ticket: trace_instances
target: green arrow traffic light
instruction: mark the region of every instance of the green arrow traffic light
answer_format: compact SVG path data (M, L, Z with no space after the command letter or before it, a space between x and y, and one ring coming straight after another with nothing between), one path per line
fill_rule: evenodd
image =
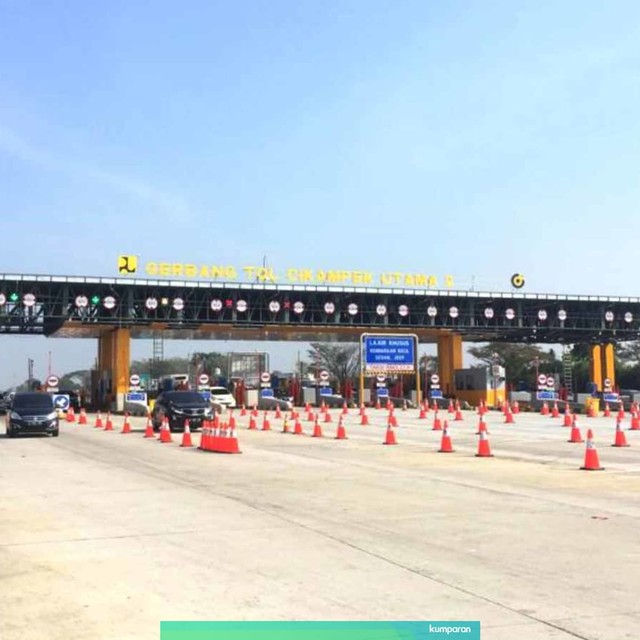
M19 298L19 296L18 294L14 292L9 297L9 298L11 302L17 302Z
M100 297L96 295L95 295L91 298L91 302L94 306L95 305L99 304L100 300Z

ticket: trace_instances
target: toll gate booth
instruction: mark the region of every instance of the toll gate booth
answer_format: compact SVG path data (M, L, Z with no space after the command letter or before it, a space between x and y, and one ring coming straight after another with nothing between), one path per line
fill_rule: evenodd
M459 400L467 402L472 405L478 406L482 400L490 407L501 407L506 399L506 379L504 367L497 365L491 366L455 370L455 381L456 395Z

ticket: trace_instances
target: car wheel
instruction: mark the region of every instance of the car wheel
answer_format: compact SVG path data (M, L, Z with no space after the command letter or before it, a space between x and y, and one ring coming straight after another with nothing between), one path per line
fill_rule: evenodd
M7 426L6 429L6 437L11 438L15 437L13 431L10 426Z
M54 437L58 437L59 435L59 429L60 428L56 429L52 432L52 436Z

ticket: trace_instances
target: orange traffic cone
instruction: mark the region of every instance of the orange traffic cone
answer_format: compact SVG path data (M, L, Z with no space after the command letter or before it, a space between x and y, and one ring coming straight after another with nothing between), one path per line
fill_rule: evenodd
M580 430L577 424L577 419L574 413L572 420L570 438L568 441L570 443L582 443L583 441Z
M340 440L347 439L346 430L343 423L342 419L340 419L337 428L335 439Z
M448 414L454 414L455 412L454 404L453 403L453 399L450 399L449 402L447 412L448 410Z
M573 422L572 420L572 416L570 408L568 401L565 407L565 408L565 409L563 425L565 427L571 427Z
M478 435L484 432L484 433L488 433L488 430L486 424L484 420L484 416L481 415L479 420L478 429L476 433L476 435Z
M379 398L376 399L375 408L376 410L380 410L381 408L381 403Z
M237 454L241 453L239 448L239 444L237 439L235 426L228 425L230 426L226 433L222 443L221 452L226 453L233 454Z
M320 438L324 436L323 435L322 429L318 420L318 416L317 415L314 423L314 427L312 435L312 437L316 438Z
M98 411L95 422L94 427L95 428L103 428L103 424L101 412L99 411Z
M104 430L107 431L112 431L113 429L113 425L110 411L107 415L107 417Z
M282 433L290 433L289 424L288 418L286 416L283 423Z
M210 421L205 421L202 427L200 437L199 449L204 451L208 450L209 439L210 435Z
M513 404L512 411L515 414L519 414L520 412L519 404L516 400Z
M559 417L559 410L558 406L557 401L554 401L554 402L551 415L552 418L556 418Z
M438 417L438 413L436 409L433 425L432 427L432 431L438 431L442 430L442 424L440 418Z
M267 415L267 412L265 411L263 419L262 427L262 431L267 431L271 430L270 422Z
M121 432L123 434L127 434L131 433L131 428L129 420L129 414L125 413L124 421L123 426Z
M299 420L297 418L294 424L294 435L303 435L303 432L302 425Z
M78 422L79 425L86 425L87 423L87 416L84 407L82 407L80 411Z
M621 422L617 419L616 426L615 439L613 444L610 446L617 447L628 447L631 446L627 443L625 434L621 427Z
M151 417L148 417L146 426L143 438L154 438L154 434L152 421Z
M242 417L246 416L247 412L245 404L243 403L241 407L240 416L241 417Z
M505 424L514 424L515 422L513 414L508 404L506 406L507 410L505 414Z
M72 406L71 405L67 411L66 418L67 423L71 423L75 422L75 415L74 410Z
M454 421L463 421L463 417L461 409L460 403L457 399L455 405L455 414Z
M478 449L476 457L493 457L493 454L491 453L490 446L486 430L479 432L479 438Z
M342 415L348 415L348 408L346 400L343 404L342 411Z
M253 430L257 429L257 427L256 420L254 415L251 415L249 420L248 429Z
M545 401L542 406L540 413L541 415L545 416L549 415L549 408L547 402Z
M604 468L600 466L598 454L593 441L593 434L591 429L589 429L587 435L586 449L585 452L584 464L581 468L581 470L603 470Z
M172 438L168 419L165 419L160 431L160 443L172 443Z
M609 417L611 416L611 412L609 403L605 403L605 407L603 415L603 417Z
M182 440L180 447L193 447L191 432L190 428L189 419L185 420L184 429Z
M366 412L361 415L361 419L360 424L363 426L369 425L369 420L367 414L366 416Z
M310 409L307 414L307 418L306 418L308 422L314 422L315 420L315 416L314 414Z
M637 411L638 410L633 410L631 416L631 423L630 430L640 430L640 417Z
M396 437L395 432L391 424L388 424L384 442L382 443L385 445L397 445Z
M324 415L325 415L324 422L326 423L330 423L332 422L332 418L330 413L327 409Z
M279 420L280 419L282 418L280 407L278 404L276 407L275 415L275 419Z
M454 452L454 449L452 447L452 442L448 432L448 424L446 420L444 422L443 431L440 448L437 452L446 453Z
M620 409L619 407L618 417L621 419L619 420L624 420L626 416L625 415L624 407L622 403L620 403Z
M424 405L421 405L419 415L419 419L426 419L427 415Z

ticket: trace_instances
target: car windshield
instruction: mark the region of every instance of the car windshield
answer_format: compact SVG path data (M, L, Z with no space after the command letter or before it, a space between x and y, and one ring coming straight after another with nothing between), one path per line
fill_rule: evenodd
M51 397L47 394L31 393L24 394L17 394L13 399L12 404L12 408L17 410L24 409L53 410L53 402Z
M196 404L201 405L205 404L203 397L198 393L194 391L185 391L183 392L171 392L167 393L163 396L167 402L171 402L177 404Z
M209 392L213 395L229 395L230 393L227 389L223 388L212 388Z

